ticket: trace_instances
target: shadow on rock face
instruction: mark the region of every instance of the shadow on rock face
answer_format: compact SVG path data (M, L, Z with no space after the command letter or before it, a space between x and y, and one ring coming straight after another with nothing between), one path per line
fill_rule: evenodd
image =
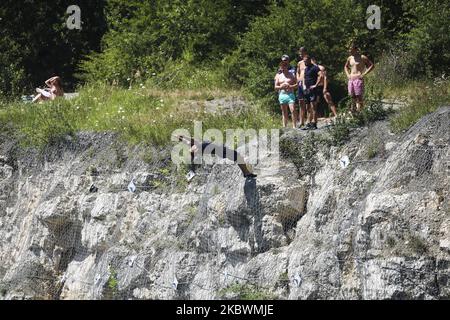
M256 183L256 179L247 178L245 182L244 187L244 191L248 209L254 218L254 229L255 239L257 246L256 252L261 253L266 251L269 249L267 244L263 237L262 226L262 219L263 215L262 208L260 201L260 196L257 187Z

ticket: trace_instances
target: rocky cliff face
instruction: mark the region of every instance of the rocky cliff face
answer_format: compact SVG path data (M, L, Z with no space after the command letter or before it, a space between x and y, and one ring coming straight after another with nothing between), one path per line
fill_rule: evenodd
M268 298L291 299L435 299L450 298L450 211L449 202L450 108L446 107L423 119L401 137L390 134L387 124L382 122L354 132L351 141L342 147L324 148L302 167L283 159L278 172L273 171L273 155L266 155L257 167L257 180L245 180L236 165L217 164L206 168L189 184L180 184L173 172L143 162L140 148L128 149L110 134L81 134L74 140L51 146L42 153L22 150L2 136L0 154L0 297L4 299L165 299ZM282 138L295 143L304 139L303 133L287 132ZM137 189L131 193L127 187L133 178ZM351 162L342 166L340 160L345 155Z

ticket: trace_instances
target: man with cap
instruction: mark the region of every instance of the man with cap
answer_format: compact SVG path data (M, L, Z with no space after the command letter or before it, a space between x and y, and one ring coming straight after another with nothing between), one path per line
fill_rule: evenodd
M297 111L295 107L295 95L294 91L297 86L295 71L290 70L289 65L290 60L288 55L284 55L281 57L281 61L279 65L279 70L275 77L275 89L279 94L279 102L282 110L283 118L283 126L287 128L288 118L289 120L288 112L288 108L290 109L292 117L292 124L295 129L297 122Z

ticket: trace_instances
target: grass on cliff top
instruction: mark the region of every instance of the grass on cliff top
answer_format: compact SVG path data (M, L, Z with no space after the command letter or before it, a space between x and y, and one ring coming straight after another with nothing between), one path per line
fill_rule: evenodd
M54 101L37 104L11 103L0 105L0 129L9 127L16 132L20 132L24 142L28 145L45 145L63 136L81 131L92 131L97 132L112 131L120 133L125 140L132 144L143 142L156 145L167 145L170 141L172 132L176 129L184 128L193 133L194 120L202 121L203 131L213 127L223 131L227 129L270 128L276 127L280 121L268 109L253 107L238 113L231 112L224 114L205 112L202 106L206 100L240 95L238 91L210 88L203 90L192 90L146 89L143 84L128 90L110 86L97 84L81 88L78 97L70 100L59 99Z
M400 110L391 118L390 122L392 130L396 133L404 132L417 122L424 116L435 111L441 106L450 105L450 80L446 79L438 78L434 80L418 82L412 83L402 88L398 95L407 97L408 105Z
M104 84L91 84L79 89L79 97L69 100L60 99L56 101L39 104L25 104L20 102L6 103L0 101L0 132L19 133L24 144L42 146L58 139L63 136L81 131L91 131L98 132L111 131L120 133L123 138L131 144L144 143L163 146L169 144L172 132L183 127L193 133L194 120L202 121L203 131L213 128L223 131L227 129L243 129L278 128L281 116L275 112L279 108L274 101L261 102L256 106L237 113L218 114L204 111L204 103L209 100L242 95L241 91L226 82L222 74L201 70L182 76L174 76L169 72L170 77L150 79L145 83L132 79L128 90ZM367 83L367 111L361 115L364 119L359 119L357 126L364 125L368 122L367 116L375 116L374 120L379 120L379 114L372 112L381 108L371 108L371 103L377 104L379 99L374 92L378 92L384 97L407 99L409 104L389 117L392 130L398 133L406 130L427 114L450 102L450 81L442 78L433 80L419 80L407 82L395 87L381 84L375 78ZM333 131L335 141L344 141L348 134L348 124L338 124ZM341 111L346 111L348 107L346 103L348 99L342 103ZM376 99L369 103L371 97Z

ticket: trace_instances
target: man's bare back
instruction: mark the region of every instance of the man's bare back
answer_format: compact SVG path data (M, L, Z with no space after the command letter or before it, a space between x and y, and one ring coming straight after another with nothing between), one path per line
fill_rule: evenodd
M317 65L319 68L320 69L319 74L319 78L318 82L319 81L317 86L324 86L325 82L326 72L326 70L324 66L320 65L317 64Z

